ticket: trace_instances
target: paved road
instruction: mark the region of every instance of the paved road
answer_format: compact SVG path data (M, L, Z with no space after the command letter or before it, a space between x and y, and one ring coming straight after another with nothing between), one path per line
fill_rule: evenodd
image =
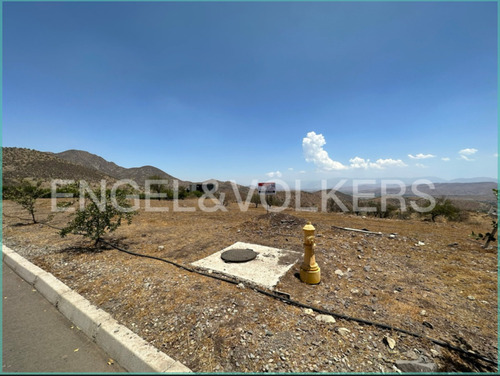
M7 265L3 263L2 275L3 285L2 297L3 311L3 330L2 347L3 361L2 368L3 372L55 372L88 373L127 372L116 363L108 364L110 360L109 356L68 320L51 304L30 285L22 279Z

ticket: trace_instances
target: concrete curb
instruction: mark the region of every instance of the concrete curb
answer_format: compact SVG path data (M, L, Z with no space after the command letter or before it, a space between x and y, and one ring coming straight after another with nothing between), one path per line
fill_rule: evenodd
M33 264L6 246L2 244L2 259L9 266L22 278L32 285L67 318L113 358L123 367L132 373L188 373L192 372L188 367L159 351L139 336L115 320L106 312L94 306L87 300L49 273Z

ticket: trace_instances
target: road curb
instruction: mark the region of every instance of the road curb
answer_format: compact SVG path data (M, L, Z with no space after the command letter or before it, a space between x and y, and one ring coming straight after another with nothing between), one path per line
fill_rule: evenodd
M155 348L128 328L120 324L105 311L93 305L85 298L71 289L51 274L33 264L5 245L2 245L2 260L22 278L34 287L67 318L123 367L132 373L191 373L192 371L184 365Z

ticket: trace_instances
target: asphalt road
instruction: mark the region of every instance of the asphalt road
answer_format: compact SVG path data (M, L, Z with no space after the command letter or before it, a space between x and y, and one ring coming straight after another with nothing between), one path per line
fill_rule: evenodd
M2 277L3 284L2 299L3 318L2 327L2 352L3 360L2 369L3 373L18 372L30 372L106 373L113 372L126 373L126 370L121 367L83 333L67 319L51 304L30 285L22 279L7 265L3 262Z

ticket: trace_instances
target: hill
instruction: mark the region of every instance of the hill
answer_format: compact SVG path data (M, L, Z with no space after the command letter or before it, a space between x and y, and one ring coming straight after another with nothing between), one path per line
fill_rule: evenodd
M47 183L53 179L85 180L90 183L96 183L103 179L112 181L116 180L104 173L94 169L65 160L58 158L51 153L38 151L32 149L12 147L2 147L3 156L2 160L3 178L3 186L11 185L24 178L39 179Z
M178 180L180 185L186 185L187 182L181 181L170 175L158 168L151 166L146 166L130 168L125 168L118 165L113 162L110 162L99 156L82 150L68 150L63 152L54 154L54 156L81 166L88 166L102 173L118 179L131 179L141 186L144 186L145 181L152 176L158 176L164 179L171 180Z

